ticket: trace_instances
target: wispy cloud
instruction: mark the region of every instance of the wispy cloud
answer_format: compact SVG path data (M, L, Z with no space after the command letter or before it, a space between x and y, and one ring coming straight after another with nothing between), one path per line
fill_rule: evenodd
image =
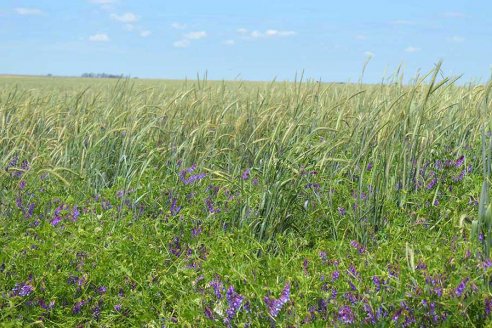
M89 41L94 42L106 42L110 41L110 40L109 36L105 33L99 33L89 36Z
M404 51L408 53L413 53L421 51L421 48L416 47L412 46L408 46Z
M140 31L140 36L144 38L149 37L151 35L151 31L147 30L144 30Z
M244 28L240 28L236 30L238 31L237 32L241 34L243 34L243 35L248 33L248 30Z
M182 39L174 42L173 46L177 48L185 48L191 45L191 41L193 40L197 40L202 39L207 37L207 32L205 31L193 31L185 34L184 34Z
M174 47L179 48L186 48L191 44L190 40L186 39L180 39L182 40L175 41L173 44Z
M367 40L368 36L367 38L367 35L363 34L360 34L356 35L353 37L357 40L362 41Z
M196 31L194 32L190 32L184 35L184 38L187 39L192 40L196 40L204 38L208 35L207 34L205 31Z
M394 20L389 22L390 25L399 26L413 26L418 24L414 21L408 20Z
M228 46L232 46L235 45L235 40L230 39L228 40L223 41L223 44Z
M448 18L464 18L468 16L465 13L457 11L449 11L451 12L446 12L442 13L442 16Z
M455 43L461 43L465 41L465 38L461 36L455 35L456 36L452 36L448 38L447 37L447 41Z
M18 7L20 8L15 8L16 13L23 16L28 16L43 15L43 11L37 8L32 8Z
M138 22L139 18L136 14L129 12L128 12L121 15L115 14L114 13L110 15L111 18L116 21L127 24L130 24Z
M89 2L96 4L104 5L108 5L112 4L117 3L117 0L90 0Z
M297 34L295 31L283 30L270 29L263 31L254 30L250 32L247 29L241 28L236 31L240 34L254 39L263 38L287 37L295 36Z
M187 26L188 25L177 22L173 22L171 25L172 28L175 29L181 30L186 28Z

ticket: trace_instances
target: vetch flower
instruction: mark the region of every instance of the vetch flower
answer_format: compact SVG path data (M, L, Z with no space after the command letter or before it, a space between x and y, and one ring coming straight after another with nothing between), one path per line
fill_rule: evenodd
M229 326L232 320L236 314L239 310L244 299L244 297L236 292L235 291L233 286L231 285L228 289L226 294L226 298L228 303L228 308L226 311L226 318L224 319L224 323Z
M250 169L248 168L244 171L243 172L241 176L242 180L246 180L249 179L250 175Z
M220 277L215 277L209 284L214 290L215 295L219 301L222 297L221 291L224 289L223 285L219 278Z
M332 280L334 283L334 281L338 280L338 279L340 275L339 270L338 272L337 270L333 272L332 275Z
M24 284L20 285L21 284L16 284L14 288L12 290L13 294L17 296L25 297L31 294L34 290L33 286L32 286L28 284Z
M455 295L460 298L465 290L467 283L469 280L469 278L464 278L456 288L455 291Z
M346 324L353 324L355 319L355 317L350 306L346 305L341 307L338 312L338 319L342 322Z
M461 156L457 159L455 163L455 167L460 167L464 162L465 156L463 155Z
M344 216L346 215L346 211L345 208L342 207L338 207L338 211L339 215Z
M177 205L177 199L175 198L173 198L171 204L170 211L172 216L174 216L178 215L182 207Z
M287 282L285 285L279 298L277 299L270 297L266 296L264 297L264 301L267 306L270 316L274 318L277 317L282 308L290 299L290 283Z
M427 186L427 189L430 190L434 188L434 187L437 183L437 178L433 178L429 183Z

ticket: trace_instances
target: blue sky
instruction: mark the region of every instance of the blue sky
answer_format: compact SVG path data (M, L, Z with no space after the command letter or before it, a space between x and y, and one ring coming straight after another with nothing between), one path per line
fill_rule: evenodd
M207 71L209 79L278 80L294 79L296 73L304 72L304 77L326 81L358 81L364 62L370 58L364 80L368 82L376 82L391 75L401 63L407 76L412 77L419 71L426 72L440 59L444 60L444 71L446 75L464 74L463 81L486 81L490 76L492 65L492 1L415 0L325 1L251 0L247 1L77 0L64 1L46 0L15 0L0 2L0 73L33 74L79 75L85 72L103 72L153 78L195 78Z

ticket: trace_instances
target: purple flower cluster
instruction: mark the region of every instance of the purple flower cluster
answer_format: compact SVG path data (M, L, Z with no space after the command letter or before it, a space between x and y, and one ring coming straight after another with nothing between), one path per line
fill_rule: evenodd
M363 254L365 251L365 250L364 246L357 242L358 241L352 240L350 244L352 247L358 250L359 254Z
M174 216L178 215L181 210L182 207L177 205L177 199L175 198L173 198L171 202L171 204L170 211L172 216Z
M355 320L355 317L353 312L350 306L346 305L340 308L338 312L338 318L342 323L347 324L353 324Z
M221 293L224 288L224 287L219 277L215 277L209 284L213 289L216 297L219 301L222 297L222 295Z
M12 290L12 292L14 296L18 296L25 297L31 294L34 290L33 286L29 285L31 284L23 283L25 284L16 284Z
M196 167L196 164L193 164L192 166L181 171L179 175L180 180L186 185L192 184L197 181L198 181L202 179L207 175L205 173L201 173L192 175L191 173L195 171ZM189 175L188 177L186 176Z
M290 299L290 283L286 283L279 298L277 299L271 297L265 296L264 301L267 306L270 316L274 318L278 315L282 308Z
M242 172L241 177L242 180L246 180L249 179L250 175L250 169L248 168Z
M469 280L469 278L466 278L462 280L457 287L456 286L455 293L456 297L461 297L465 290L468 282Z
M210 197L208 197L205 201L206 206L209 213L219 213L220 211L221 210L217 207L215 207L214 203Z
M344 216L346 215L346 211L345 208L342 207L338 207L338 211L339 215Z
M233 319L243 303L244 297L236 292L235 291L233 286L231 285L228 289L226 294L227 304L228 302L228 307L226 311L226 317L224 321L226 325L230 326L232 319Z

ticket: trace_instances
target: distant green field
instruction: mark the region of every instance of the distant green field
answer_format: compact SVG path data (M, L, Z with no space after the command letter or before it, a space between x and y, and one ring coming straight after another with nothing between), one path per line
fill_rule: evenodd
M300 82L253 82L130 80L1 76L0 86L0 321L7 326L174 326L181 327L338 326L484 326L489 324L492 306L491 281L492 207L489 203L491 159L492 84L461 86L439 76L438 69L408 85L393 83L377 85Z

